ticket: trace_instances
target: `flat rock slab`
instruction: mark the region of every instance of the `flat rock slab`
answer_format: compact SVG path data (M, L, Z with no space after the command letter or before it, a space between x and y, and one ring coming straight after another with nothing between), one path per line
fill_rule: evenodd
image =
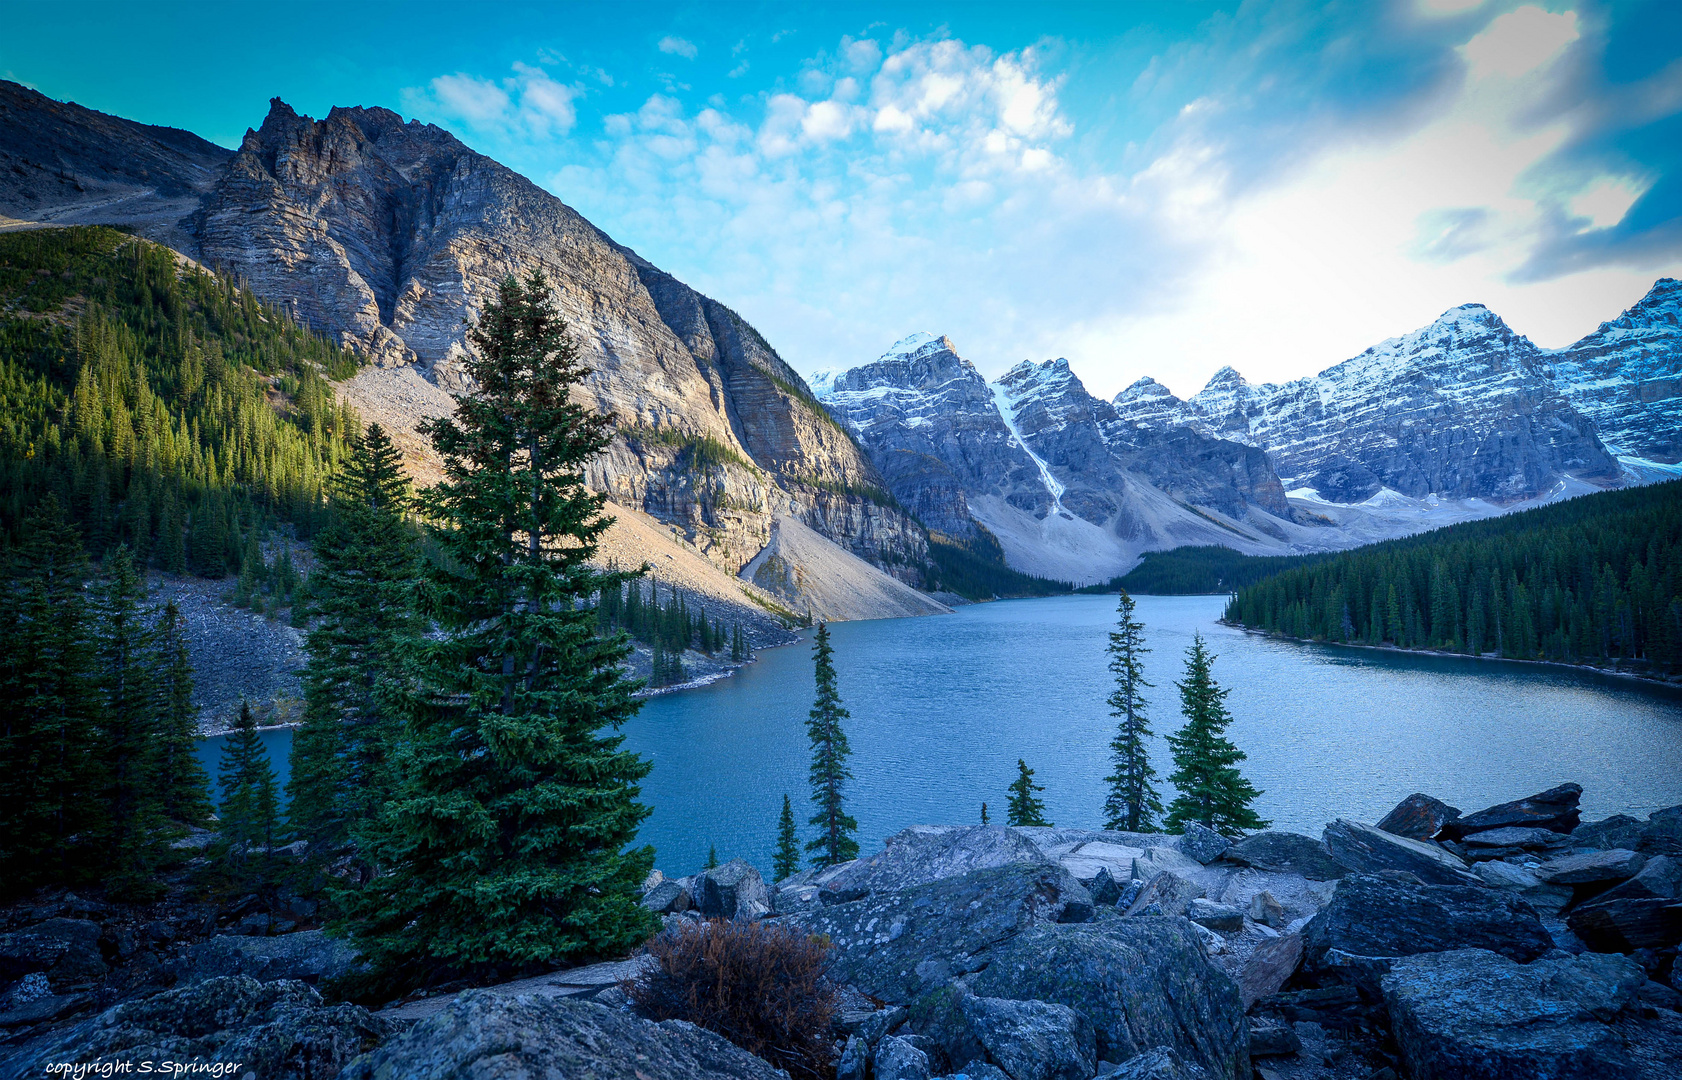
M1459 840L1473 833L1506 827L1540 828L1562 833L1570 833L1580 822L1579 802L1582 792L1581 785L1568 783L1528 797L1493 806L1468 816L1459 817L1445 823L1440 834L1442 839Z
M653 965L653 960L645 955L626 960L585 966L468 991L418 999L380 1010L379 1016L396 1021L414 1021L434 1016L442 1012L464 993L471 993L494 997L538 996L548 998L571 997L587 997L638 975Z
M1435 837L1447 823L1461 816L1460 810L1423 793L1414 793L1403 800L1378 823L1376 827L1392 834L1416 840L1426 840Z
M10 981L30 972L46 972L54 979L76 980L102 977L108 969L98 946L102 931L99 923L90 920L60 917L0 935L0 980Z
M1305 951L1302 934L1288 934L1259 943L1246 962L1237 980L1238 987L1243 1007L1246 1011L1257 1002L1278 992L1300 965Z
M1544 862L1536 870L1537 876L1548 883L1560 885L1578 885L1610 881L1619 882L1634 877L1645 866L1646 856L1624 849L1608 849L1558 857Z
M868 858L858 859L814 876L811 880L828 898L848 902L878 891L899 891L977 870L1050 861L1033 842L1009 827L990 825L971 826L914 826L886 838L884 850Z
M1155 872L1127 908L1126 914L1130 916L1147 915L1161 915L1178 916L1186 914L1192 901L1205 895L1205 888L1171 872Z
M1469 848L1517 848L1531 850L1555 847L1572 842L1572 837L1546 829L1515 827L1505 827L1472 834L1466 837L1463 842Z
M1369 875L1354 875L1340 882L1330 902L1304 928L1305 961L1311 969L1325 965L1331 951L1357 957L1384 958L1468 948L1483 948L1524 963L1548 952L1554 944L1533 909L1512 894L1483 887L1427 885Z
M1206 1069L1214 1080L1250 1080L1248 1029L1236 986L1208 960L1192 924L1181 918L1144 917L1128 919L1108 919L1080 925L1037 925L997 947L988 966L967 981L976 995L1053 1002L1085 1014L1096 1032L1099 1058L1122 1062L1158 1045L1169 1047L1186 1060Z
M905 1005L928 984L968 970L977 955L1039 923L1089 919L1095 913L1088 893L1060 865L1040 863L984 869L895 892L877 892L865 898L783 917L788 926L828 937L833 944L830 967L834 977L882 1000Z
M1336 861L1356 872L1369 874L1389 870L1397 870L1411 873L1430 885L1478 884L1466 863L1454 855L1430 843L1397 836L1357 822L1340 819L1325 827L1324 834L1326 847Z
M523 1080L545 1077L603 1080L786 1080L787 1074L713 1033L679 1021L656 1023L588 1002L533 996L506 997L468 990L439 1013L344 1068L338 1080Z
M1246 838L1228 848L1223 857L1228 861L1270 872L1299 874L1310 880L1330 881L1344 877L1351 871L1333 858L1323 841L1304 835L1280 831L1265 831Z
M1470 949L1410 957L1397 962L1381 984L1396 1040L1412 1080L1625 1080L1637 1074L1622 1041L1605 1023L1629 1005L1646 977L1639 966L1627 958L1592 954L1521 965L1486 950Z
M1099 1080L1210 1080L1210 1073L1197 1065L1186 1060L1167 1047L1155 1047L1123 1063L1113 1071L1098 1073Z
M357 949L347 942L317 930L265 937L219 936L189 947L178 974L185 982L223 976L248 975L263 982L290 979L318 985L348 974L356 968Z
M1682 900L1655 898L1651 899L1599 899L1576 908L1567 918L1567 925L1589 948L1603 952L1625 952L1637 949L1664 949L1682 944Z

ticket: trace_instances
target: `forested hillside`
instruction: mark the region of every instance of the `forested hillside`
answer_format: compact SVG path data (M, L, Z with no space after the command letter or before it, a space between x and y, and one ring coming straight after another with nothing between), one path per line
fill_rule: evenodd
M1113 579L1106 585L1089 586L1081 592L1112 593L1122 590L1141 595L1176 595L1229 593L1280 572L1322 561L1327 555L1265 556L1248 555L1218 545L1201 545L1145 553L1139 565L1125 575Z
M15 546L23 519L45 494L54 493L94 556L125 542L140 565L216 577L239 565L243 533L275 521L294 522L306 535L321 515L323 482L343 453L355 418L336 402L327 380L354 372L356 359L257 300L229 279L195 268L164 248L103 227L18 232L0 237L0 546Z
M1353 550L1317 564L1283 572L1241 590L1226 609L1229 622L1297 637L1583 663L1642 660L1670 672L1682 667L1682 480L1648 487L1597 494L1503 518L1458 525L1414 537Z

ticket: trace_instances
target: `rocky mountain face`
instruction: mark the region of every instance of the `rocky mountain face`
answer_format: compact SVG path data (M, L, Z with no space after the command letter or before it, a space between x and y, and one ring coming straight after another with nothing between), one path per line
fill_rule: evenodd
M1278 519L1289 522L1294 516L1264 451L1186 428L1150 429L1124 423L1111 405L1090 395L1064 360L1021 364L990 385L947 338L923 333L901 340L877 361L824 378L819 389L831 411L853 430L889 483L896 498L931 528L962 539L983 525L1001 541L1013 565L1078 581L1104 578L1143 550L1224 539L1265 547L1282 536Z
M1581 340L1553 355L1547 369L1550 378L1577 410L1595 423L1601 439L1612 452L1672 464L1682 459L1682 280L1661 278L1640 302Z
M1430 326L1384 342L1316 376L1278 385L1251 386L1230 366L1217 373L1200 393L1181 403L1156 384L1142 381L1119 394L1113 403L1122 421L1139 430L1171 431L1176 424L1264 449L1288 488L1312 488L1326 501L1358 503L1386 488L1410 497L1477 498L1505 503L1545 493L1565 475L1603 484L1618 480L1618 465L1597 436L1594 422L1579 411L1550 374L1550 355L1511 330L1500 318L1479 304L1450 310Z
M25 129L60 119L38 139L44 161L50 148L112 145L105 157L162 178L157 186L181 212L166 240L191 257L241 277L258 295L373 361L357 382L360 397L401 399L404 372L419 372L439 387L464 391L465 323L477 317L504 277L544 273L592 371L585 389L595 407L616 417L621 435L591 470L590 482L617 502L665 521L718 568L733 575L768 544L774 519L789 517L913 584L920 584L928 553L923 529L885 496L885 481L847 431L820 406L798 374L735 311L691 289L614 241L557 198L438 128L377 108L335 108L321 121L302 116L276 98L265 121L232 154L180 132L164 132L56 103L18 86L6 100L8 122ZM27 218L49 195L28 195L15 185L0 189L0 211ZM101 221L128 223L129 206L99 208L89 196L77 204Z

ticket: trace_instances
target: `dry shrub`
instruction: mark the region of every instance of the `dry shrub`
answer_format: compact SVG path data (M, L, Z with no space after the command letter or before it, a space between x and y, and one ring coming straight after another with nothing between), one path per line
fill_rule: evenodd
M680 1019L708 1029L798 1077L833 1077L830 1024L838 1006L837 989L827 978L829 942L781 925L753 922L714 921L671 928L651 938L646 948L656 965L622 987L640 1012L655 1020Z

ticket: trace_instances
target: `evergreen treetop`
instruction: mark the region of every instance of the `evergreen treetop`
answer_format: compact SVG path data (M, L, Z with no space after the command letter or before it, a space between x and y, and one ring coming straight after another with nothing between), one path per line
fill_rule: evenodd
M855 859L858 855L857 822L844 811L845 783L853 777L845 764L851 749L842 722L851 716L841 703L827 624L820 623L815 637L814 650L816 696L806 724L813 755L809 774L815 813L808 823L818 827L819 835L806 844L807 851L813 853L812 865L819 869Z
M1170 805L1166 825L1175 832L1187 822L1195 821L1230 837L1268 826L1249 805L1261 795L1241 774L1235 765L1247 757L1223 735L1232 718L1223 703L1230 691L1220 688L1211 675L1213 659L1199 633L1186 654L1186 677L1178 683L1186 725L1168 738L1177 770L1168 778L1180 792Z
M273 883L272 851L278 834L279 816L276 779L248 702L242 702L236 723L225 739L218 762L218 780L222 795L218 825L218 852L234 881L245 887L263 887Z
M1044 790L1043 786L1033 783L1034 770L1028 767L1023 759L1018 759L1019 776L1008 788L1012 793L1007 806L1007 824L1011 826L1048 826L1052 824L1044 817L1044 803L1033 794Z
M1157 819L1164 809L1153 783L1156 773L1150 761L1147 741L1152 734L1147 719L1147 703L1142 691L1151 685L1144 677L1143 655L1149 651L1144 644L1144 625L1135 618L1136 603L1124 589L1119 596L1117 629L1109 633L1109 666L1117 685L1108 698L1111 713L1117 720L1117 733L1110 743L1114 770L1105 780L1110 789L1104 807L1106 829L1140 832L1158 832Z
M774 880L780 881L796 873L799 869L801 854L790 797L785 793L778 825L778 841L773 863Z

